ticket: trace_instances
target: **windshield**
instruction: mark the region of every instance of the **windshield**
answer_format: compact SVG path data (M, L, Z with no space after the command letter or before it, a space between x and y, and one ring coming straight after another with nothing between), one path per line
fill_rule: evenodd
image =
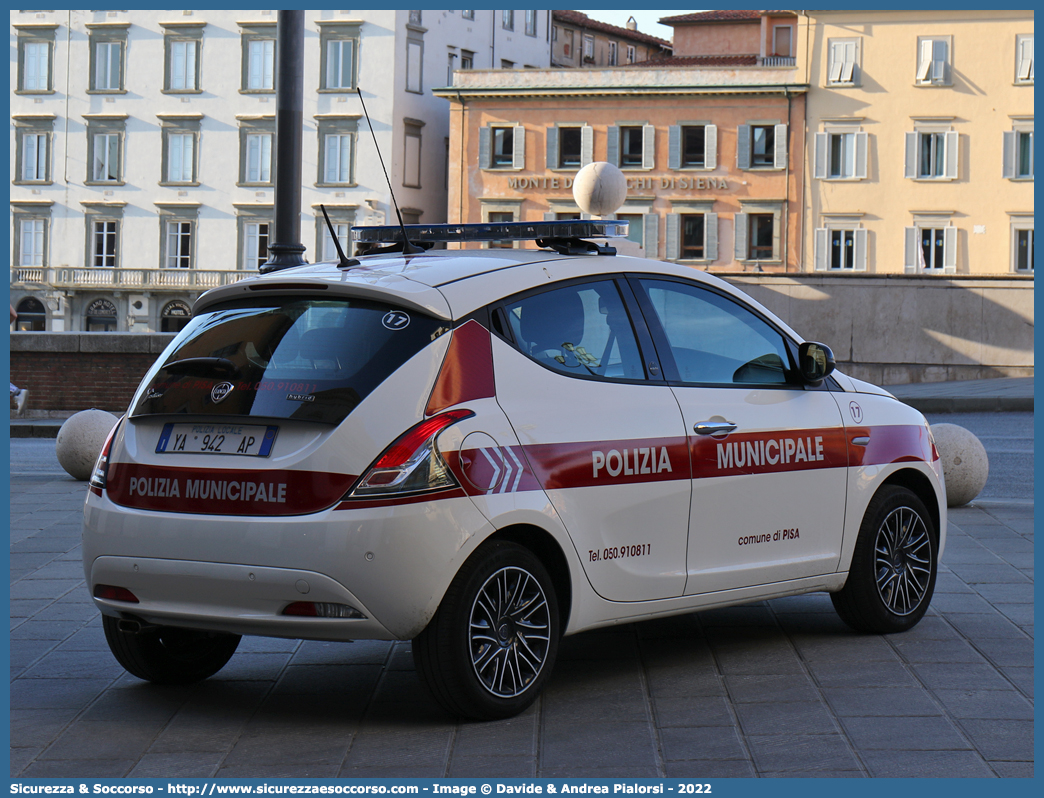
M435 318L370 300L293 298L225 302L194 317L147 374L132 403L131 416L164 414L225 415L282 418L337 424L396 369L447 329Z

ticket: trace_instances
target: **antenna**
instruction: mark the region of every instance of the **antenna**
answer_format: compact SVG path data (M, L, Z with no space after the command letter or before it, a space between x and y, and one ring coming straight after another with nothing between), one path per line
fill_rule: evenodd
M403 237L403 245L402 252L407 255L416 254L422 254L425 250L413 244L409 240L402 218L383 159L379 149L374 131L367 111L363 99L361 88L357 86L357 93L369 126L371 133L388 187L402 233Z
M327 226L337 252L339 261L338 268L349 268L353 266L360 265L360 261L354 258L349 259L345 255L340 244L334 228L330 220L324 205L320 204L320 208L322 212Z

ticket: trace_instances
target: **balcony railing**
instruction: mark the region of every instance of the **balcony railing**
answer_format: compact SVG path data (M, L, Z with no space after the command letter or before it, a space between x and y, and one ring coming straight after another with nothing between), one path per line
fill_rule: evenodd
M68 289L85 288L102 288L169 291L204 290L230 284L255 274L250 271L228 271L185 269L147 269L64 267L16 267L11 270L11 285L17 287L39 285Z
M764 56L759 58L759 65L765 67L794 67L796 64L796 58L793 56Z

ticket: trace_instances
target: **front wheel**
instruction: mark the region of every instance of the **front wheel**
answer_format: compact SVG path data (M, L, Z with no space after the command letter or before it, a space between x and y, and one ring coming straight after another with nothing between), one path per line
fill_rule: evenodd
M118 627L119 619L103 614L104 633L112 654L127 671L140 679L161 684L188 684L205 679L217 672L227 663L236 650L241 639L239 635L163 626L137 633L123 632Z
M536 699L554 665L559 639L559 614L554 587L544 566L528 549L510 542L498 541L481 546L467 561L452 582L434 617L412 644L415 667L439 703L452 714L482 720L506 718L520 713Z
M847 581L843 589L830 595L835 609L844 622L858 631L877 633L901 632L913 627L925 613L932 597L937 575L937 533L925 505L911 490L894 485L886 485L872 498L861 525Z

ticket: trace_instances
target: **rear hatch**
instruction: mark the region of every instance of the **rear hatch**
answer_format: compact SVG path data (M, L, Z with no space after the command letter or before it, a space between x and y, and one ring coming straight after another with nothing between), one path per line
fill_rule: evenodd
M126 506L163 511L256 515L308 513L329 507L343 495L362 471L401 430L413 423L420 397L426 397L445 346L435 343L449 328L446 321L381 300L349 297L265 295L235 299L211 306L195 316L149 371L135 395L111 461L107 490L113 501ZM400 396L408 385L418 397L389 419L387 433L375 428L374 412L363 412L365 430L343 423L398 372L391 392ZM395 406L397 400L377 395L369 405Z

